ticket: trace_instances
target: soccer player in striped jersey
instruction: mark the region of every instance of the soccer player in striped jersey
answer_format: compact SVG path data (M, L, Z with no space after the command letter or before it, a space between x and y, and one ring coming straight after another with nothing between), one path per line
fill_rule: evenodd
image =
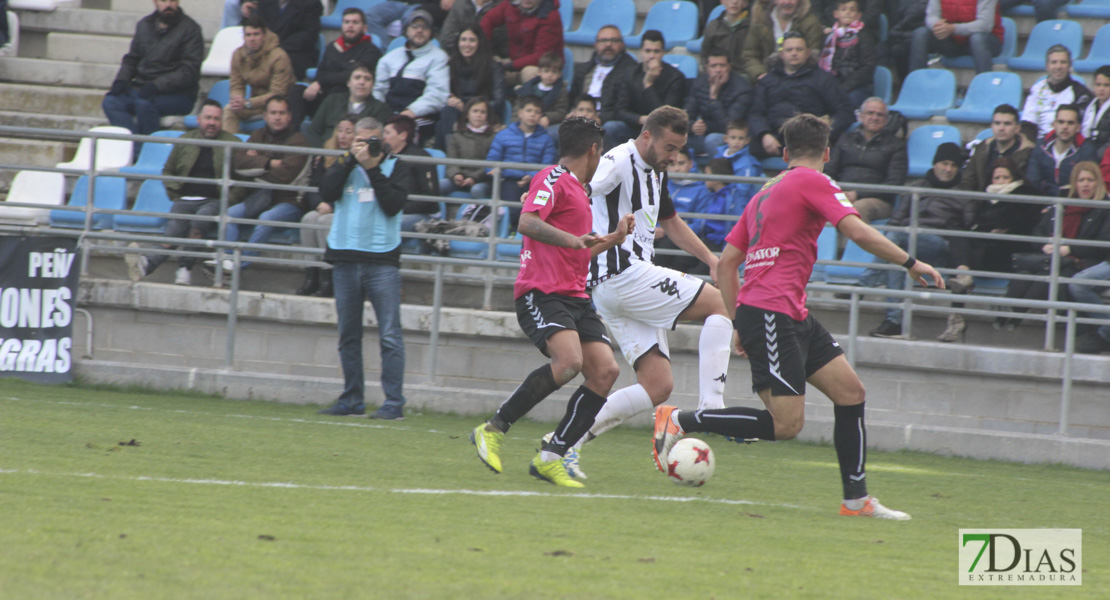
M928 286L927 277L943 290L944 282L934 267L917 260L860 219L859 214L837 184L822 172L829 157L828 139L830 128L827 120L805 113L787 121L782 127L789 169L771 180L756 194L729 235L719 263L721 295L727 304L740 338L737 350L749 357L754 392L758 394L767 409L740 407L702 411L680 411L668 405L656 408L653 453L665 461L671 447L684 433L707 432L742 439L786 440L794 438L803 427L806 384L812 384L833 402L834 423L833 440L840 468L844 497L839 514L908 521L909 514L887 508L868 494L865 477L866 431L864 420L865 388L834 338L805 308L805 288L816 260L817 238L828 221L844 235L878 257L903 266L918 283ZM742 288L736 269L745 263L744 282Z
M518 230L524 235L520 261L521 265L514 288L518 321L527 336L551 361L533 371L500 407L495 416L472 431L471 439L480 460L496 473L502 472L500 451L504 433L538 403L582 372L586 380L572 395L564 417L530 465L532 476L565 487L584 487L567 474L562 460L569 447L588 431L620 371L605 329L586 292L586 277L591 256L623 242L635 220L630 213L615 221L609 234L602 236L595 234L585 185L596 171L601 155L604 130L594 121L579 117L565 120L559 130L562 157L559 164L542 170L533 178L522 209Z

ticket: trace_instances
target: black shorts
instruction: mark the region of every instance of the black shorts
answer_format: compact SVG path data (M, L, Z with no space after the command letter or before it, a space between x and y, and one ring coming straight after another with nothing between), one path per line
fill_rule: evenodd
M825 328L811 314L803 321L797 321L783 313L740 305L733 325L739 333L741 344L748 355L752 373L753 391L757 393L769 388L773 396L804 396L806 389L806 380L818 370L844 352Z
M606 328L594 308L591 299L570 297L556 294L545 294L537 290L531 290L516 299L515 303L518 322L529 339L547 356L547 339L556 333L566 330L578 331L580 342L602 342L611 346Z

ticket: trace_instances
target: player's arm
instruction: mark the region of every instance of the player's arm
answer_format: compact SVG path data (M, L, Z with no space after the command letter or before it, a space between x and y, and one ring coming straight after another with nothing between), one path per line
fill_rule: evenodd
M596 244L590 247L592 258L597 255L623 243L628 234L632 233L635 223L635 219L633 214L629 213L624 215L619 222L615 230L604 236L599 236Z
M682 218L677 215L671 218L661 220L660 224L667 236L675 245L709 266L710 276L713 281L717 281L718 258L689 227Z
M582 249L589 248L597 244L601 238L595 234L589 233L579 237L557 228L547 223L535 212L529 211L521 214L518 226L518 232L539 242L554 246L575 249Z
M856 214L850 214L841 219L837 225L838 231L872 254L889 262L907 267L912 278L923 286L929 287L925 277L931 278L939 289L945 289L945 282L938 272L930 265L918 260L909 263L911 257L906 251L886 238L882 233L865 223Z
M718 263L718 272L719 278L717 282L729 320L734 320L737 300L739 296L740 284L738 269L745 259L746 252L731 244L726 243Z

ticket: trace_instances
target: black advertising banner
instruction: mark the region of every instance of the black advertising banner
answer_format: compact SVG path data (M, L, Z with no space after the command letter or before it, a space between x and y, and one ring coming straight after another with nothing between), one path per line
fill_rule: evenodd
M72 327L79 275L76 258L76 239L60 237L24 237L0 236L0 377L15 377L43 383L62 383L72 380Z

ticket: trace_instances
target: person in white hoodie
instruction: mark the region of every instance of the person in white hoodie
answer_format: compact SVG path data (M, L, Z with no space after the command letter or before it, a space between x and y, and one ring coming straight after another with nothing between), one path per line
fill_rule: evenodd
M434 35L433 17L424 9L417 9L408 14L404 20L406 44L386 54L378 63L373 94L375 98L386 103L398 113L415 119L422 134L428 134L438 117L440 111L446 106L450 91L450 76L447 54L431 43Z
M1058 107L1064 105L1074 105L1082 112L1093 97L1090 90L1078 79L1071 75L1072 58L1070 50L1062 44L1055 44L1046 51L1046 76L1033 84L1022 109L1021 120L1036 124L1038 128L1038 138L1042 138L1052 131Z

